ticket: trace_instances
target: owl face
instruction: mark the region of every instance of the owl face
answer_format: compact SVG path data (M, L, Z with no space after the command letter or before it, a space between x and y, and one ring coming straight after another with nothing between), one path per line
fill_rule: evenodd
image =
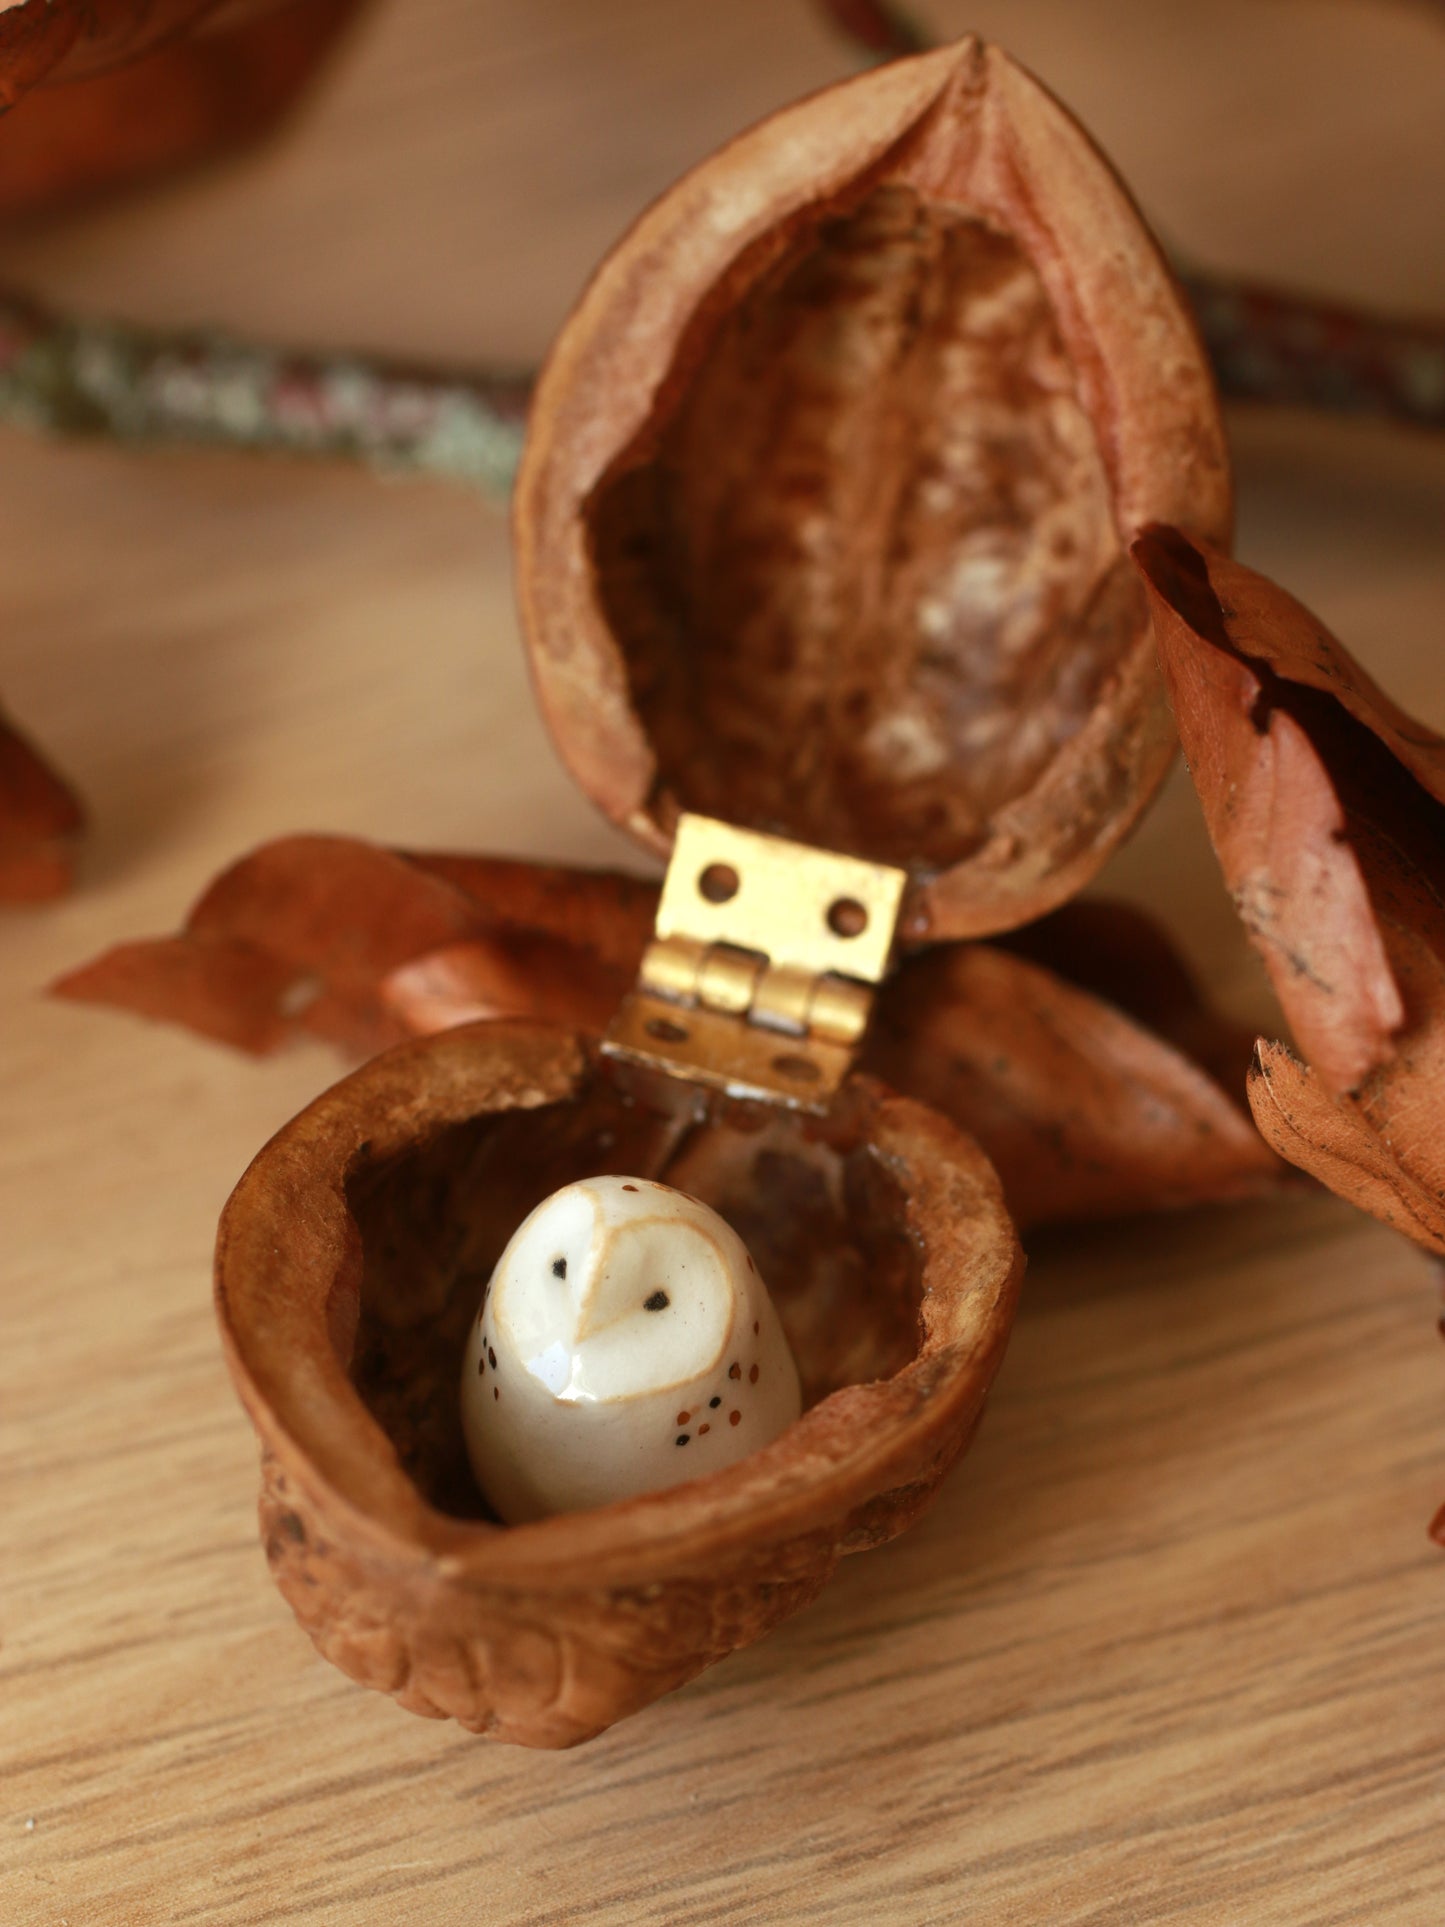
M479 1485L499 1515L512 1524L641 1494L720 1470L768 1443L800 1415L799 1378L778 1317L749 1252L724 1220L689 1196L647 1179L604 1177L568 1185L532 1211L503 1252L470 1333L462 1367L461 1414L467 1447Z
M642 1397L690 1382L715 1365L727 1344L737 1297L735 1237L714 1214L677 1191L645 1180L608 1177L578 1182L549 1197L519 1228L497 1267L492 1288L492 1314L513 1355L558 1400L605 1403Z

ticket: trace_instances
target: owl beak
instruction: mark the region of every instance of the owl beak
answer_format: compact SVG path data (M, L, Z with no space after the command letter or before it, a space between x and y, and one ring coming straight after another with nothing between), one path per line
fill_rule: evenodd
M602 1267L594 1258L588 1262L574 1284L571 1296L571 1340L574 1348L596 1334L607 1322L601 1302Z

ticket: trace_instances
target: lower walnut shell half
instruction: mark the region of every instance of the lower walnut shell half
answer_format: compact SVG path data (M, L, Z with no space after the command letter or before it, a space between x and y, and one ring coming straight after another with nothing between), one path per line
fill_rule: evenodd
M263 1443L262 1531L275 1580L321 1652L351 1676L417 1711L513 1742L558 1748L589 1738L767 1632L816 1596L841 1554L882 1543L919 1517L974 1428L1008 1334L1022 1261L992 1170L975 1145L935 1113L860 1075L824 1120L720 1101L683 1085L625 1086L585 1040L550 1026L489 1022L397 1047L335 1087L284 1129L253 1163L225 1210L217 1254L217 1302L232 1373ZM659 1178L704 1199L736 1227L767 1277L802 1376L804 1416L775 1442L734 1467L643 1498L509 1529L489 1518L466 1461L456 1389L458 1357L488 1274L516 1224L543 1197L575 1177L621 1170Z

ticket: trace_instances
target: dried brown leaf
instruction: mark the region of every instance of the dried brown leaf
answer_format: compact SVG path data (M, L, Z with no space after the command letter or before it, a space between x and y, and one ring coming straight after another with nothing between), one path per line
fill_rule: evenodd
M1312 1071L1282 1045L1261 1043L1249 1086L1249 1102L1259 1129L1273 1149L1335 1192L1428 1248L1445 1254L1445 1203L1413 1183L1373 1129L1348 1103L1332 1098Z
M432 1030L471 1016L543 1014L600 1028L633 975L653 917L654 886L628 878L445 854L412 857L340 837L295 836L265 846L229 868L208 888L177 937L119 946L53 986L65 998L115 1005L154 1019L175 1022L245 1051L264 1053L301 1034L319 1035L355 1055L366 1055L419 1030Z
M1445 741L1400 711L1305 608L1262 576L1171 531L1154 528L1133 551L1150 593L1159 648L1184 747L1221 865L1253 941L1262 956L1309 1072L1278 1053L1267 1054L1250 1092L1261 1127L1278 1149L1350 1200L1438 1250L1439 1201L1445 1189Z
M268 1051L302 1032L321 1036L364 1055L405 1034L427 1034L484 1017L538 1017L600 1033L634 978L656 914L656 885L622 876L455 855L406 856L342 838L296 837L262 848L216 880L177 937L120 947L58 984L59 993L170 1020L250 1052ZM1055 957L1089 989L1001 949L952 945L908 961L885 990L865 1064L973 1131L999 1166L1015 1209L1026 1218L1095 1216L1253 1193L1277 1181L1278 1168L1242 1113L1196 1063L1125 1013L1132 998L1185 1044L1191 1039L1222 1059L1236 1056L1238 1040L1205 1007L1168 941L1139 913L1100 903L1061 913L1017 942Z
M1229 1094L1242 1093L1254 1050L1254 1030L1229 1021L1208 1003L1194 975L1161 925L1136 906L1116 899L1091 897L1073 901L1038 921L997 940L1003 948L1039 964L1117 1008L1203 1067Z
M286 5L230 0L16 0L0 11L0 218L28 215L193 163L261 134L284 112L308 81L364 0L293 0Z
M0 716L0 902L22 903L46 900L67 891L72 879L74 846L84 820L80 803L64 781L48 766L28 741Z
M1239 1107L1194 1063L1113 1006L1026 959L990 945L958 945L926 954L905 965L885 989L864 1061L893 1086L934 1106L981 1141L1000 1174L1012 1214L1021 1222L1103 1216L1255 1195L1280 1183L1280 1168Z

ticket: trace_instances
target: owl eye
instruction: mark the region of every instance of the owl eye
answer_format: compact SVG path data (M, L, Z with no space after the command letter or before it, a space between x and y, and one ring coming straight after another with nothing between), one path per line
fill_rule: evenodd
M551 1270L554 1277L561 1280L565 1280L567 1273L567 1261L564 1255L553 1259Z
M667 1308L670 1303L669 1295L664 1291L658 1288L644 1302L643 1308L650 1312L658 1312Z

